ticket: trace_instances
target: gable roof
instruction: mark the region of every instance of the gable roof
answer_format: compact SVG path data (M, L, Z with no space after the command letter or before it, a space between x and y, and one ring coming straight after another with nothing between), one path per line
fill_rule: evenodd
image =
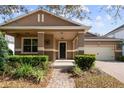
M117 32L121 31L121 29L124 29L124 24L111 31L104 35L105 36L111 35Z
M91 28L91 26L87 26L74 21L68 19L61 16L56 15L52 13L45 10L37 9L38 10L34 10L28 13L29 14L22 15L11 20L7 21L7 22L0 25L1 26L6 26L8 24L23 18L30 15L39 11L42 11L49 14L54 16L60 19L68 22L76 25L77 26L81 26L87 28Z
M99 37L97 35L91 32L86 32L85 37Z
M121 39L118 39L109 37L99 36L90 32L87 32L85 36L85 41L121 41Z

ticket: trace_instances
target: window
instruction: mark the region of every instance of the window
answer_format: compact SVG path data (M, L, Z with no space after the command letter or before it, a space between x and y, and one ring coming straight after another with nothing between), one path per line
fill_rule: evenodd
M23 52L37 52L37 47L38 43L37 39L24 39L23 42Z

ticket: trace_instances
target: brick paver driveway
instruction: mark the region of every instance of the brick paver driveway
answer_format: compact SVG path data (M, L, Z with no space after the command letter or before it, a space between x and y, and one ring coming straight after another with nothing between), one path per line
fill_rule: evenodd
M100 69L114 77L120 81L124 83L124 62L120 62L112 61L114 62L110 61L96 61L96 66Z

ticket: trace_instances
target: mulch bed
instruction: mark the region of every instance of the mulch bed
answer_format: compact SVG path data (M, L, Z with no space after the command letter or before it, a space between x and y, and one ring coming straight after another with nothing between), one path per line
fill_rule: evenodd
M43 88L47 87L47 86L52 75L52 69L49 69L48 73L47 74L44 78L39 84L33 83L33 82L22 79L18 79L18 81L16 78L16 80L9 77L4 77L4 80L1 75L0 77L0 88Z
M92 69L88 71L83 72L81 76L77 76L73 75L73 77L75 81L76 88L124 88L124 84L122 83L118 80L111 76L100 70L95 68L96 69Z

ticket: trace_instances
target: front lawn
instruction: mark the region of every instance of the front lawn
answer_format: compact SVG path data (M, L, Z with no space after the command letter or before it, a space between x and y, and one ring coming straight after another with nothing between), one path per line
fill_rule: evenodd
M96 68L95 67L95 55L87 54L83 54L85 55L76 55L75 58L75 67L73 68L72 75L74 77L75 83L76 88L124 88L124 84L122 83L118 80L102 71Z
M97 69L93 69L88 71L83 72L81 73L83 74L78 77L74 76L76 77L74 77L75 83L76 88L124 88L124 84L120 82L120 81L109 75Z

